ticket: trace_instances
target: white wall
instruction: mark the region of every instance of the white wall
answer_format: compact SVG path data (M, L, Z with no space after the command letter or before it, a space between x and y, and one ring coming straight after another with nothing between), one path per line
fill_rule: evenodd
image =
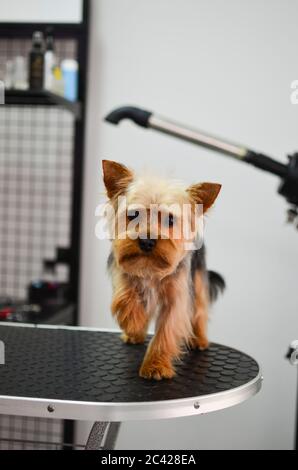
M264 383L262 392L245 404L209 415L171 421L124 424L119 441L119 448L178 449L248 448L257 449L291 448L293 439L296 372L284 358L289 342L297 337L298 320L297 311L298 234L293 228L285 225L285 202L276 193L278 181L274 177L234 161L171 138L138 128L129 123L116 127L103 123L103 116L114 107L126 104L134 104L151 109L177 120L242 143L281 159L288 153L298 150L297 126L298 106L290 105L290 82L298 77L297 53L298 35L297 23L298 4L289 0L227 0L154 0L94 0L93 4L88 129L83 232L83 256L81 324L107 327L113 325L109 309L111 294L110 283L105 270L109 244L98 241L94 235L95 220L94 211L102 191L100 162L102 158L114 159L136 168L150 167L161 173L169 173L191 182L209 180L222 182L223 190L215 209L208 220L207 241L210 268L220 270L226 277L228 290L214 309L210 329L210 339L241 349L256 358L263 367Z

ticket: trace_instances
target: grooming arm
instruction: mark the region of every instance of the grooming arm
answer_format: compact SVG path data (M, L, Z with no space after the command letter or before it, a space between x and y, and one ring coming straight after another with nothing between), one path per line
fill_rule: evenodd
M152 129L218 152L229 156L254 166L277 176L281 178L281 183L279 187L278 192L285 197L288 202L294 206L298 206L298 152L291 156L290 155L288 164L284 164L277 161L268 156L259 153L240 145L233 143L227 141L198 130L193 129L159 116L151 112L135 107L127 106L116 109L106 116L105 120L110 123L115 124L119 124L122 120L127 119L142 127ZM297 207L290 209L290 214L294 220L298 214Z

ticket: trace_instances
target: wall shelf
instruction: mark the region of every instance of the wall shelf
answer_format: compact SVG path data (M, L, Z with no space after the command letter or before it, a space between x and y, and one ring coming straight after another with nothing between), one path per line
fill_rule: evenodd
M80 119L81 115L81 103L68 100L61 96L45 90L36 91L34 90L20 90L10 89L5 91L5 105L31 105L54 106L59 106L73 113L76 119Z

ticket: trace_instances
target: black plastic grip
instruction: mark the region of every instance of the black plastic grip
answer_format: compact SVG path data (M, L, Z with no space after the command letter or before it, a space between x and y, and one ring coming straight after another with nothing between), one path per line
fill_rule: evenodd
M256 167L263 170L281 177L285 177L287 175L288 169L287 165L281 163L265 155L251 151L248 151L246 155L243 160L244 161L255 166Z
M128 106L125 107L121 107L114 110L105 117L105 121L116 125L120 122L125 119L130 119L136 124L142 127L146 128L148 127L149 119L153 113L136 107Z

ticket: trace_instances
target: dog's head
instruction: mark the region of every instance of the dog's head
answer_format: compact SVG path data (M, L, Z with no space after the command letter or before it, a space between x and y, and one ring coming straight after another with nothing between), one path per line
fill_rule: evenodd
M198 234L198 216L203 214L211 207L218 195L221 185L213 183L201 183L186 187L176 181L149 176L136 177L133 172L124 166L115 162L104 160L103 167L104 181L110 204L113 209L113 249L116 262L126 273L139 277L161 279L174 272L189 250L189 245L194 242Z

